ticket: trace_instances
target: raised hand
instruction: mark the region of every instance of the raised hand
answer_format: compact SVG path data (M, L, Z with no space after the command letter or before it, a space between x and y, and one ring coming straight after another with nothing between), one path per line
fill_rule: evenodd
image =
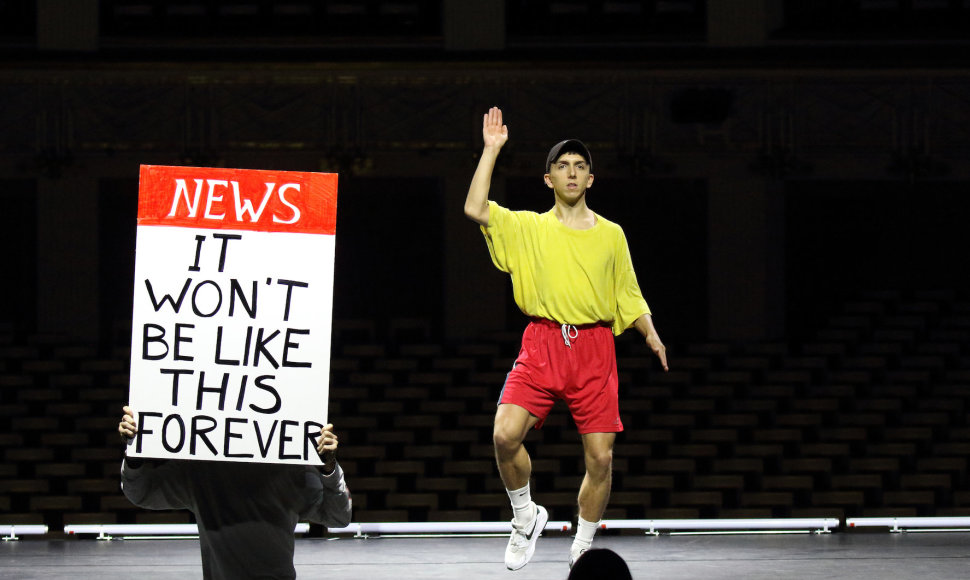
M505 144L508 139L508 128L503 123L502 111L497 107L493 107L484 115L483 124L483 134L484 144L486 148L494 148L499 149Z

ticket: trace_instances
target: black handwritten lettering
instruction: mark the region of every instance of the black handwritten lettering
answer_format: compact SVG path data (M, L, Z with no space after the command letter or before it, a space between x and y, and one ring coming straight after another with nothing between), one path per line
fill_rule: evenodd
M214 233L212 237L222 240L222 246L220 256L218 271L223 273L225 266L228 249L228 242L231 240L241 240L243 236L236 234L230 234Z
M160 374L165 375L173 375L172 384L172 406L178 406L178 399L179 377L183 375L193 375L195 371L188 369L160 369Z
M136 452L140 453L142 450L142 444L144 437L154 433L154 431L146 427L146 418L151 417L162 417L162 413L152 412L138 412L138 424L136 438Z
M288 426L297 426L300 424L296 421L288 420L283 420L281 423L279 438L279 459L283 460L288 459L300 459L300 454L286 454L285 449L286 443L293 440L293 437L287 435L286 430Z
M178 361L193 361L194 357L190 355L181 355L181 347L182 343L192 343L192 336L183 336L182 331L186 329L191 329L195 328L195 324L180 323L176 323L175 328L175 338L173 342L173 347L174 351L173 358Z
M202 410L203 404L203 397L205 393L218 393L219 397L218 410L223 412L227 395L230 373L223 373L221 384L219 387L209 387L204 385L204 370L200 374L200 379L198 384L196 410Z
M283 321L288 321L290 311L293 288L296 287L306 288L310 285L305 282L301 282L282 279L277 279L277 284L284 285L287 287Z
M259 366L260 354L266 357L274 368L275 369L279 368L279 364L266 347L267 344L280 334L278 330L275 331L264 339L263 333L265 329L261 328L257 331L256 345L256 349L253 360L254 366Z
M179 415L168 415L163 422L162 431L162 443L164 448L171 453L176 453L180 451L184 444L186 436L186 432L185 425L182 419ZM169 444L169 426L173 420L178 425L178 443L174 445Z
M217 327L215 354L214 362L218 365L225 365L238 366L241 362L236 359L226 359L222 358L222 349L224 328L221 325Z
M227 418L225 421L225 433L223 455L228 458L253 458L253 453L230 453L230 443L232 439L243 439L243 435L239 433L233 432L232 427L235 424L245 424L249 423L249 419L239 418Z
M179 313L182 302L192 282L192 278L188 278L184 284L177 300L176 300L169 294L163 295L161 301L157 300L150 280L146 279L144 282L146 286L151 302L155 312L159 312L164 304L167 302L171 305L174 312Z
M250 409L257 412L267 414L273 414L277 412L281 409L282 403L279 393L272 385L267 383L268 380L276 378L272 375L263 375L255 378L255 385L271 394L274 398L275 402L273 406L266 409L258 407L253 404L249 405Z
M192 296L192 308L194 313L198 316L204 318L209 318L215 315L220 310L223 300L222 291L218 284L211 280L205 280L197 285L193 291ZM215 289L215 305L211 307L211 311L205 313L200 310L199 305L199 293L203 288L209 286Z
M216 448L209 439L207 434L216 429L218 423L213 417L202 415L192 417L190 445L189 453L194 456L197 452L197 441L201 439L213 456L217 456L218 452ZM201 426L204 421L207 425Z
M243 375L240 382L240 387L236 405L235 408L236 411L241 411L242 409L245 397L247 383L248 381L248 375Z
M196 242L196 246L195 259L194 264L187 269L190 271L196 272L200 271L199 262L200 262L202 243L207 237L203 235L196 235L195 238Z
M170 454L188 453L191 457L212 458L222 456L229 459L250 459L257 456L274 461L286 461L301 460L309 463L315 453L323 425L313 420L303 422L284 419L267 419L263 421L239 416L217 418L206 414L182 415L176 412L168 414L154 411L138 413L138 433L136 437L135 452L140 454L147 448L154 451L157 445Z
M298 349L300 345L292 340L291 339L292 335L309 335L310 331L309 329L287 329L282 359L282 367L310 368L313 364L309 362L290 361L289 358L290 349Z
M317 439L322 435L322 424L311 421L307 421L304 425L304 439L303 460L307 461L309 457L309 453L311 449L316 452Z
M150 323L146 323L143 328L142 349L142 360L159 360L163 359L168 355L169 349L167 342L164 340L165 332L165 328L157 324ZM155 343L160 343L165 351L158 354L149 354L150 346ZM149 330L154 330L158 332L153 334Z
M260 423L258 421L254 421L254 427L257 438L257 442L262 458L266 458L270 446L272 442L278 424L278 420L274 420L272 426L265 442L265 445L262 435L260 427L259 428Z
M244 294L241 286L238 280L234 278L230 280L230 304L228 313L231 318L234 314L236 300L237 296L248 316L252 319L256 319L257 299L258 282L252 281L252 289L249 301Z

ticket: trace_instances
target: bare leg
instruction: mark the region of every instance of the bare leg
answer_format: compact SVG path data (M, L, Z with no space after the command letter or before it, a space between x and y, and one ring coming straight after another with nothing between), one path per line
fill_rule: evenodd
M609 499L612 480L612 456L616 433L589 433L582 436L586 468L586 473L579 492L578 501L580 517L590 522L598 522L604 513Z
M507 490L517 490L528 484L531 476L531 460L523 443L528 432L536 423L538 419L523 408L512 404L500 404L495 415L493 438L497 465L503 482Z
M529 430L534 426L538 419L523 408L512 404L501 404L496 411L493 436L497 464L513 508L512 532L505 553L505 564L508 569L516 570L526 565L533 555L536 543L548 519L548 511L532 502L529 487L531 472L531 460L523 444L524 439Z

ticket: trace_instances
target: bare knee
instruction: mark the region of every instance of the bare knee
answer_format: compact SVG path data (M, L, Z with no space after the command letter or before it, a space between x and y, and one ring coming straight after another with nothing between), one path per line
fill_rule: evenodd
M500 404L495 416L493 432L493 442L498 456L507 456L518 452L529 430L536 422L536 418L523 408L513 405Z
M604 449L593 452L586 452L586 467L591 476L599 478L605 478L612 472L612 464L613 454L612 449Z
M493 432L493 443L498 454L503 455L510 455L515 453L522 444L522 440L517 431L513 431L496 422Z

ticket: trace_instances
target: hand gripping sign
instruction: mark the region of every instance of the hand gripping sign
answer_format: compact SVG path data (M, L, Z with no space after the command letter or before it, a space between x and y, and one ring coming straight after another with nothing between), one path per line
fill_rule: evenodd
M129 403L135 411L138 434L126 452L130 456L249 462L319 464L314 442L327 418L337 187L337 174L142 165L140 174Z

